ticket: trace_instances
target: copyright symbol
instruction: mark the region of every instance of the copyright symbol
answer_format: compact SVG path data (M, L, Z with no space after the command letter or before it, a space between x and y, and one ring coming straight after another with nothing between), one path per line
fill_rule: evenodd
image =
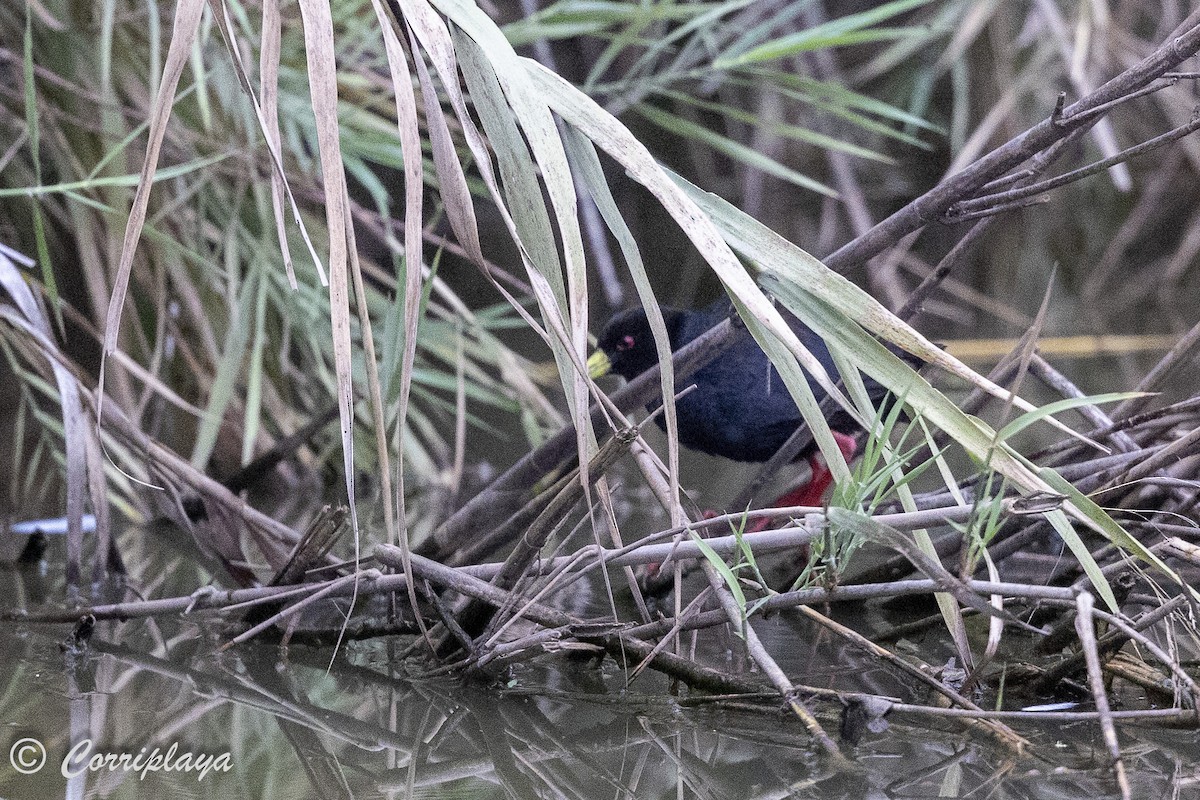
M23 738L14 743L10 750L9 756L11 764L19 773L27 775L38 772L45 764L47 755L45 748L41 742L34 738Z

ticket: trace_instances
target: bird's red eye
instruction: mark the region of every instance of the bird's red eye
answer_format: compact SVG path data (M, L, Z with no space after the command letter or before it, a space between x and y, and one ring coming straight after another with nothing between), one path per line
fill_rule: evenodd
M630 335L625 335L617 345L617 351L626 351L632 349L635 343L634 337Z

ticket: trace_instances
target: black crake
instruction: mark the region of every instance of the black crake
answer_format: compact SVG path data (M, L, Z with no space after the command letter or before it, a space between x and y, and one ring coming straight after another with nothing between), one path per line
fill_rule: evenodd
M676 401L680 443L688 448L741 461L761 462L769 459L804 422L781 377L749 333L740 330L737 341L685 382L696 387ZM610 363L610 370L630 380L658 362L654 341L644 309L636 308L617 315L606 326L598 344ZM721 299L701 310L684 310L662 307L672 351L678 350L725 318L731 309L728 300ZM784 314L800 340L836 382L840 378L826 345L812 330L790 315ZM851 417L839 408L828 417L832 430L851 435L860 429ZM873 402L882 401L888 390L868 377L864 382ZM825 390L808 380L818 402L826 396ZM807 457L816 449L812 444L799 457ZM655 422L665 430L665 418L659 415Z

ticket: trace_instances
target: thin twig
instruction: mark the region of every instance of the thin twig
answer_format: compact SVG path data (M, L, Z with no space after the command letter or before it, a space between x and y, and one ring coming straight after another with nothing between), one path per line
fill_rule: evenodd
M902 672L915 678L963 709L982 711L979 707L936 678L929 671L916 667L908 661L897 656L854 631L805 606L799 608L800 613L850 642L892 665ZM998 739L1014 750L1020 752L1030 746L1030 742L1001 723L989 724L985 722L984 727Z
M1115 165L1135 158L1188 135L1200 129L1200 114L1196 114L1190 122L1133 147L1127 148L1112 156L1056 177L1018 188L961 201L948 209L944 216L947 221L955 222L971 218L971 212L999 210L1005 208L1018 207L1019 202L1104 171Z
M1088 676L1094 702L1096 706L1106 746L1113 763L1116 778L1123 800L1131 800L1132 795L1121 756L1120 746L1113 721L1104 682L1100 660L1097 650L1093 626L1092 612L1094 608L1094 600L1089 592L1081 592L1077 599L1076 629L1086 659Z

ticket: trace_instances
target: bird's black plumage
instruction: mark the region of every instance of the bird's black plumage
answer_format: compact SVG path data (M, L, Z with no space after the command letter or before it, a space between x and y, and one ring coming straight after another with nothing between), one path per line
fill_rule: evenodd
M680 442L686 447L740 461L766 462L804 422L780 375L748 332L736 331L736 341L677 388L693 384L697 387L676 401ZM607 324L599 340L599 348L607 355L612 371L630 380L658 362L653 336L644 309L636 308L618 314ZM722 299L701 310L662 309L672 351L679 349L721 321L731 311L729 301ZM784 314L800 340L835 382L840 377L825 344L811 329L790 315ZM840 409L828 418L833 429L847 434L858 430L857 424ZM886 388L867 378L866 387L876 403L886 395ZM818 402L825 398L825 391L809 379ZM660 427L666 428L663 415L655 418Z

